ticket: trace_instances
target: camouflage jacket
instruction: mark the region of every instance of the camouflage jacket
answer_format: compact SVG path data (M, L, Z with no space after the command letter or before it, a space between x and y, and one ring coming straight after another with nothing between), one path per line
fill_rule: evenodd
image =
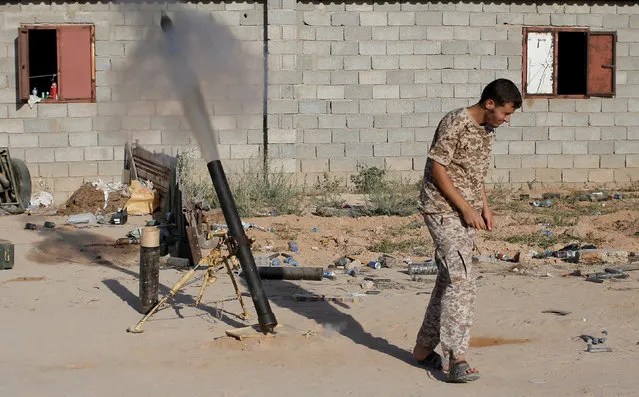
M441 120L430 147L424 173L424 178L420 194L421 208L422 213L449 213L457 211L444 197L435 184L432 177L432 165L434 160L445 167L455 187L466 201L479 211L483 208L482 190L490 161L494 133L494 129L488 126L480 126L471 116L466 108L461 108L450 112Z

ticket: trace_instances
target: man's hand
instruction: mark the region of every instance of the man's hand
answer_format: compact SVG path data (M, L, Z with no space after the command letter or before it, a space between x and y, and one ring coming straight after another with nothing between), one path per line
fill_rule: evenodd
M491 231L493 230L494 222L494 217L492 212L489 208L488 206L484 206L482 212L482 217L485 223L487 230Z
M481 215L473 208L470 206L466 206L461 212L463 219L464 223L468 226L480 230L486 230L487 227L485 222Z

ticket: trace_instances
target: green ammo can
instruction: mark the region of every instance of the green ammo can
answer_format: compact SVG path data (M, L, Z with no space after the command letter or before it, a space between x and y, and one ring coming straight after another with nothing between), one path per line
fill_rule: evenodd
M8 269L12 269L14 264L14 245L8 240L0 239L0 270Z

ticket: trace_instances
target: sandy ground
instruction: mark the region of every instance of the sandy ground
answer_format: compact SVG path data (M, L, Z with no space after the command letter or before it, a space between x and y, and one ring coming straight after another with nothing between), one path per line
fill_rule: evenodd
M427 371L413 364L410 351L434 282L434 275L413 281L403 265L389 269L364 269L357 279L340 273L336 280L308 281L264 281L264 286L277 319L284 326L275 338L238 341L225 335L225 330L256 323L255 319L244 322L228 276L220 272L217 283L207 289L200 307L192 307L202 279L194 280L167 306L146 323L142 334L128 334L125 329L138 321L138 246L113 247L112 242L150 217L131 217L128 225L83 229L61 226L53 230L23 230L26 221L41 225L47 219L63 224L65 217L20 215L0 217L0 236L15 243L15 269L0 271L0 341L0 396L114 396L119 395L264 396L418 396L444 394L451 396L635 396L639 383L633 364L639 360L639 272L630 272L630 278L595 284L578 277L562 277L578 268L587 271L601 270L601 266L590 267L553 260L534 260L516 265L506 262L480 263L479 298L469 362L483 373L481 380L469 385L453 385L442 382L444 373ZM275 232L247 231L256 238L255 256L286 248L286 242L294 238L301 248L297 257L303 266L326 266L342 254L353 254L372 261L378 254L371 247L386 240L411 240L397 255L419 261L431 254L430 238L419 217L323 218L310 215L246 219L259 225L275 227ZM550 227L559 236L569 234L596 241L599 246L639 252L637 237L639 210L619 202L611 214L581 216L574 225ZM538 232L540 214L503 210L498 217L494 234L482 233L477 242L480 253L528 251L524 243L504 242L501 237ZM588 353L579 334L601 335L606 329L612 353ZM360 285L365 277L390 279L378 295L364 295ZM181 270L161 269L161 297L181 277ZM293 293L313 293L343 298L335 301L301 302L292 299ZM542 312L549 309L570 311L566 316ZM251 314L255 313L249 298L245 297Z

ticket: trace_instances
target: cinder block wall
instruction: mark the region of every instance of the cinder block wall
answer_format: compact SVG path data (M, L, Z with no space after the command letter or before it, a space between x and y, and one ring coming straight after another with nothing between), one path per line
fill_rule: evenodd
M272 128L296 128L296 165L300 179L311 185L323 172L344 176L355 171L358 163L385 168L412 179L421 177L427 151L436 127L445 112L474 103L486 84L496 78L509 78L521 87L522 73L522 27L527 26L585 26L595 30L617 31L617 96L612 98L526 100L521 111L514 115L510 126L498 129L489 181L493 185L525 186L532 182L546 185L625 184L639 179L639 28L639 4L632 2L579 2L578 6L570 2L455 2L362 2L335 4L281 0L268 3L277 15L287 15L287 25L296 17L296 39L284 37L270 44L271 58L284 60L294 48L297 52L296 64L287 66L272 59L271 65L282 70L277 76L287 75L288 85L270 85L272 110L286 108L290 114L270 118Z
M498 129L489 183L518 186L532 182L557 185L626 184L639 178L639 5L631 2L581 2L577 5L551 2L534 4L503 2L342 3L300 2L293 0L269 0L268 104L269 154L275 167L297 174L300 184L312 185L325 171L341 177L355 172L358 163L385 168L400 176L413 179L421 177L427 151L438 121L448 111L474 102L487 82L502 76L522 84L522 26L587 26L595 30L617 31L617 94L615 98L528 100L512 119L511 126ZM120 179L124 139L137 139L148 148L171 154L192 144L177 101L143 101L123 106L114 87L117 75L150 29L158 29L160 5L118 5L102 3L33 4L26 2L0 5L0 145L9 145L13 156L27 160L34 178L55 192L56 201L62 202L84 181ZM97 104L39 104L33 109L16 105L15 41L19 23L90 22L96 25ZM262 153L262 114L240 119L229 117L217 106L213 121L219 132L220 152L229 173L248 169L249 159ZM263 11L261 3L203 3L168 5L170 11L187 7L226 23L237 37L260 54L263 43Z

